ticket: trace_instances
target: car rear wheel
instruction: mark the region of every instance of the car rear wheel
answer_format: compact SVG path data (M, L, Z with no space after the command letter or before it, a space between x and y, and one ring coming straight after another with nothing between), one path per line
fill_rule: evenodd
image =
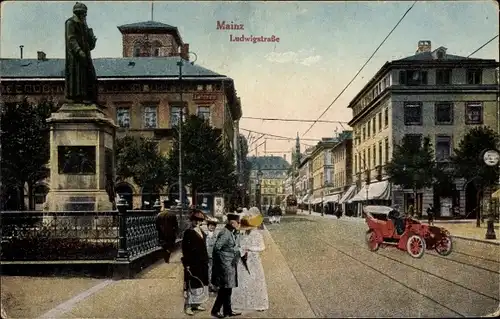
M373 230L369 230L366 234L366 240L369 250L374 252L378 250L380 246L376 238L376 234Z
M414 258L421 258L425 252L426 246L425 240L420 236L416 235L410 235L408 238L406 246L407 250L408 253Z
M448 256L452 251L452 246L453 246L451 237L447 236L445 237L444 237L436 244L435 249L438 254L444 256Z

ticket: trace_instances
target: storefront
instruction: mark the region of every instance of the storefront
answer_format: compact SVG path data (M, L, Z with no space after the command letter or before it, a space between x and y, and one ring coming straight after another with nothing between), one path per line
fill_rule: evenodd
M356 194L356 185L351 185L348 190L343 194L338 203L342 206L342 210L344 215L349 216L353 216L356 211L356 203L351 203L347 202Z
M391 187L390 182L386 180L369 184L365 184L357 194L348 201L348 203L357 203L357 216L362 216L362 205L378 205L391 206Z

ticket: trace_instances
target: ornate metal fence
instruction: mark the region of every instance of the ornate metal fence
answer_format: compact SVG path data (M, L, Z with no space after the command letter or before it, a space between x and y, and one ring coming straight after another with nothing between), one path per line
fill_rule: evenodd
M118 211L107 211L103 212L85 211L48 212L44 211L4 211L0 213L1 226L0 231L1 243L0 260L5 261L53 261L76 260L111 260L129 261L148 254L160 248L155 221L156 216L160 210L159 202L155 203L154 210L127 210L127 204L124 200L117 204Z

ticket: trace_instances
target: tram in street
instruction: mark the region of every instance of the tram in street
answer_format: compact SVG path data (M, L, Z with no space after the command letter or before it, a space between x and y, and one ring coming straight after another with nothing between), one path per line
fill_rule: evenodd
M298 204L297 198L295 195L291 194L287 196L285 200L285 214L297 214Z

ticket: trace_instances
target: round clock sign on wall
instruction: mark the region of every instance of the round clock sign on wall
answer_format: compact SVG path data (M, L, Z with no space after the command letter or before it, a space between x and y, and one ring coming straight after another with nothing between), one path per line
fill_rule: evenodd
M498 151L494 150L488 150L484 153L483 157L484 163L489 166L497 166L500 160L500 155Z

